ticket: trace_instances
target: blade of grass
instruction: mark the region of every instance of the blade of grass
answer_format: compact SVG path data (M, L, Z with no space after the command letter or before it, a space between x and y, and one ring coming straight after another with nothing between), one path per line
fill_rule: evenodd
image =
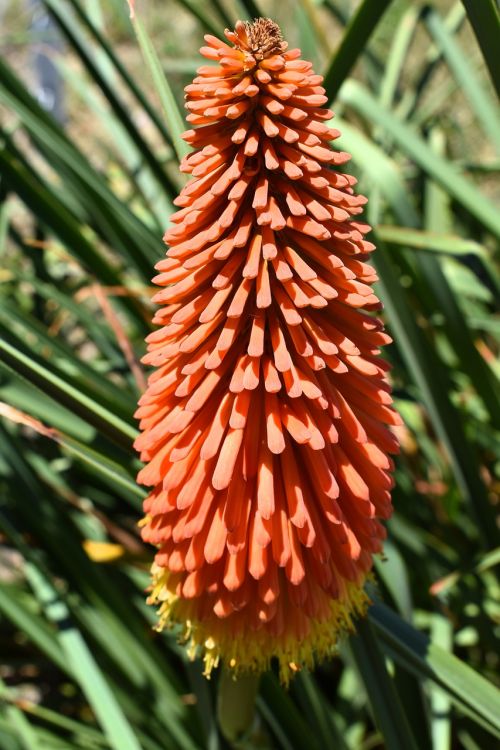
M340 94L341 101L351 107L370 123L385 129L393 137L399 148L403 152L462 205L481 223L494 234L500 236L500 215L491 201L481 194L478 190L460 171L454 164L435 154L410 126L400 121L380 105L362 85L349 79L344 85Z
M493 83L499 96L500 96L500 67L498 64L498 41L500 30L500 15L497 3L493 0L483 0L479 2L476 0L462 0L487 66Z
M53 629L49 627L44 619L38 614L36 601L32 599L34 606L29 607L26 605L27 595L18 587L12 584L0 583L0 611L4 617L25 634L28 639L61 671L71 673L63 651L55 636Z
M384 548L384 555L383 559L375 558L374 562L375 568L379 577L384 583L391 596L394 603L404 617L411 620L413 608L409 576L405 564L404 559L394 541L390 538L385 541Z
M155 724L159 736L165 738L165 731L181 750L195 750L196 746L183 724L182 718L186 710L179 697L183 689L181 676L177 677L171 665L154 645L144 630L144 624L130 604L134 593L124 578L111 570L106 574L90 560L82 548L82 531L75 523L75 514L64 512L64 508L55 500L53 491L44 497L43 487L36 485L36 478L27 460L28 456L19 450L14 439L7 452L10 464L16 467L19 477L15 505L11 510L14 517L20 516L20 525L23 530L30 529L35 538L44 540L51 564L57 572L58 578L64 577L73 593L65 602L82 632L87 633L101 662L103 655L107 666L107 673L119 700L131 721L140 721L146 706L153 718L153 707L156 714ZM50 577L38 554L25 549L22 539L11 530L10 534L25 557L40 566L46 577ZM38 506L33 508L32 496L38 497ZM140 595L142 603L144 583L142 581ZM127 654L127 660L123 661L123 654Z
M341 7L332 0L323 0L323 5L325 9L335 20L342 28L342 34L345 30L353 16L355 9L351 6L347 6ZM376 81L380 81L383 75L385 65L375 53L369 47L362 50L362 59L365 64L371 80Z
M282 746L296 750L301 750L306 747L312 750L319 750L322 746L319 738L313 733L304 716L297 712L295 705L291 699L280 687L275 677L271 673L267 673L262 676L257 702L257 706L263 717L269 721L270 728L278 734L282 733L285 739Z
M215 35L220 35L221 29L212 21L211 17L204 12L205 3L199 3L194 0L177 0L177 2L199 21L201 27L205 33L209 32Z
M0 357L0 371L1 375L0 398L9 408L21 409L35 419L39 419L57 429L85 443L91 444L97 437L97 430L86 421L54 399L46 393L42 394L41 391L27 381L19 377L3 363Z
M490 733L500 737L500 691L461 660L432 643L429 638L401 619L398 615L382 604L377 603L370 608L369 618L380 641L391 657L418 677L431 679L447 693L453 701L475 721L479 721Z
M69 744L64 740L45 729L33 728L40 747L44 750L73 750L89 750L81 745ZM20 745L15 730L10 723L0 716L0 747L4 750L25 750L24 746Z
M95 58L75 26L70 23L67 12L58 0L43 0L50 15L71 47L77 54L89 75L102 91L107 103L121 123L131 140L160 185L173 197L177 194L176 186L171 182L167 173L143 138L141 133L135 125L126 108L98 66Z
M84 742L89 743L91 747L95 745L102 747L109 747L109 743L104 735L94 728L66 716L53 710L29 701L22 697L18 698L10 692L3 699L18 706L21 711L25 714L52 726L60 728L67 732L71 732L77 742L79 737Z
M341 138L337 141L340 147L350 152L354 160L370 180L370 184L378 187L393 210L400 223L406 226L415 227L419 221L419 216L396 162L369 138L343 118L336 116L335 122L342 134Z
M76 204L88 212L89 224L95 227L115 250L119 250L145 278L149 278L151 265L158 255L158 238L118 197L109 187L107 178L92 168L88 158L69 140L61 128L26 91L11 69L0 58L0 100L17 114L37 148L76 195Z
M99 48L104 51L118 74L134 96L141 107L147 114L162 135L166 143L171 147L172 143L170 135L162 120L158 115L157 111L144 94L141 88L115 53L112 46L104 35L90 17L84 10L79 0L69 0L76 15L97 44Z
M488 255L486 248L472 239L465 239L457 235L444 233L437 230L421 230L407 227L379 224L377 228L377 234L386 243L423 250L434 253L456 256L473 255L483 258Z
M56 442L61 446L63 452L91 467L101 476L109 481L115 492L121 487L125 492L125 499L130 502L138 510L141 506L140 502L145 496L145 491L139 487L132 477L124 471L123 467L101 453L92 449L58 429L47 426L32 416L14 407L0 402L0 415L14 423L25 425L39 434Z
M110 369L121 367L124 359L119 352L117 346L110 336L109 328L84 304L75 300L71 293L74 289L68 294L66 289L58 288L55 284L42 281L34 275L16 272L12 280L19 284L24 283L33 287L38 295L43 298L45 302L49 301L52 306L58 305L60 314L64 314L67 318L74 319L83 325L90 340L93 340L98 350ZM24 251L25 245L19 235L12 234L14 240ZM121 393L120 399L125 407L130 411L130 400Z
M106 669L107 679L127 716L134 725L143 721L145 708L148 710L148 729L168 743L171 739L180 750L195 750L196 746L182 722L185 709L179 698L182 688L177 681L170 665L145 635L143 622L139 620L130 605L130 593L127 587L117 584L116 576L104 575L84 554L79 541L59 506L56 522L43 491L37 490L39 509L34 512L28 505L32 498L19 491L17 498L19 512L23 512L22 529L30 528L37 537L48 541L51 562L67 576L72 596L61 602L77 624L74 629L93 644L94 657ZM10 527L9 535L23 555L37 567L47 580L51 579L36 550L26 549L22 540ZM79 675L74 664L69 662L78 681ZM57 533L47 534L57 522ZM24 478L30 478L29 468L24 470ZM159 746L146 743L144 747ZM79 601L83 596L85 603Z
M88 112L88 116L94 118L102 130L102 142L96 143L95 150L97 156L98 148L100 158L109 163L119 176L127 180L125 201L139 211L144 221L160 238L164 230L165 217L170 214L173 205L168 193L164 191L150 171L120 122L103 102L101 97L94 87L88 85L88 77L85 71L75 70L74 65L59 55L54 62L67 88L68 96L76 100L73 106L82 107ZM163 165L163 151L160 160ZM169 170L167 164L164 169ZM107 132L108 138L104 137Z
M12 727L11 723L4 719L1 710L0 713L0 746L6 750L22 750L14 728Z
M402 119L407 120L415 118L421 100L432 84L432 100L441 100L441 89L446 87L449 81L445 80L444 84L435 83L431 81L440 69L443 62L443 52L436 44L430 44L421 61L421 68L416 82L412 88L407 88L403 97L395 109L396 114ZM458 33L465 21L466 15L460 0L456 0L449 11L444 21L446 28L450 34Z
M6 242L9 230L10 217L9 214L10 209L8 201L3 199L3 195L0 204L0 256L4 253L6 246ZM5 187L3 185L3 190ZM0 189L2 189L1 185Z
M254 0L239 0L240 5L242 5L246 11L248 15L247 20L251 21L260 17L263 15L259 8L257 4Z
M406 301L395 270L383 243L377 241L378 248L375 268L379 271L382 296L395 337L412 377L418 385L437 433L447 448L458 485L474 513L476 523L485 544L491 547L496 546L495 534L492 517L492 508L479 473L476 452L466 437L460 416L450 399L448 376L422 331L416 323L414 313Z
M377 642L377 638L369 621L364 619L357 622L356 636L351 638L349 643L351 652L376 724L383 735L385 747L389 750L417 750L417 744L403 707L396 691L393 681L389 675Z
M21 342L30 339L30 352L45 360L50 360L51 364L63 378L67 378L80 390L103 405L111 412L119 416L125 421L129 419L135 403L135 393L129 393L129 398L123 399L124 389L117 394L117 389L109 380L82 359L78 357L69 345L60 337L49 334L46 326L42 324L34 317L20 311L17 305L7 302L0 298L0 330L2 327Z
M133 731L81 634L72 623L69 610L53 585L44 574L33 553L3 514L0 518L0 526L25 557L24 572L36 597L48 618L57 628L57 639L80 686L110 742L111 747L115 750L142 750Z
M237 18L234 18L228 13L221 0L210 0L210 4L213 6L217 13L228 28L233 26Z
M350 21L343 35L340 46L330 61L325 72L323 85L330 101L335 99L342 85L354 66L361 52L366 50L368 41L392 0L363 0L363 1Z
M172 135L172 142L179 161L190 151L188 144L181 138L185 129L184 122L179 110L175 97L164 73L158 57L150 38L142 22L137 13L133 11L131 5L131 19L143 57L148 69L163 109L169 131Z
M58 629L58 638L80 686L110 742L114 750L141 750L139 742L111 690L103 674L94 659L88 646L80 633L71 622L69 611L51 584L43 576L38 568L28 563L26 567L26 575L47 616Z
M431 728L432 744L433 750L450 750L451 746L451 703L446 693L439 688L433 686L431 689ZM448 652L452 652L453 642L453 630L451 622L446 618L438 614L432 614L431 639L436 645Z
M0 149L0 165L4 179L9 187L17 193L26 204L61 240L66 246L70 247L77 258L83 263L85 267L94 272L107 284L121 284L120 275L108 265L82 233L80 225L53 193L46 184L41 184L6 151Z
M500 119L496 106L483 89L481 83L470 64L469 58L464 54L464 50L456 41L453 35L449 33L438 12L434 8L426 7L423 17L427 28L441 50L451 70L468 102L475 113L477 118L491 142L500 152Z
M52 189L47 182L39 180L36 170L30 165L23 166L17 158L17 154L11 152L11 144L8 148L0 151L0 164L8 186L21 197L41 222L53 231L68 249L69 253L73 253L88 271L94 274L107 285L121 287L126 286L122 276L123 271L114 263L110 262L95 251L95 246L86 237L90 234L87 227L83 227L67 209L58 192ZM146 331L142 316L138 315L136 300L132 296L123 298L120 303ZM151 265L140 258L134 251L131 255L127 250L122 257L129 259L132 265L139 269L148 269L144 274L145 279L149 278ZM100 221L106 221L106 207L101 203ZM118 249L121 240L114 235L107 240L116 240L115 248ZM121 232L125 235L128 229L122 225ZM135 244L130 240L131 247Z
M445 316L448 336L460 359L463 371L469 371L474 387L484 402L487 408L492 425L500 430L500 402L498 398L498 385L491 370L476 348L466 320L446 279L440 265L431 256L421 255L420 262L429 288L433 290L440 309ZM443 191L431 180L427 180L425 186L424 205L426 228L431 231L439 231L446 227L446 219L442 216L449 199L447 193ZM431 146L438 154L445 144L440 145L440 133L433 128L430 135Z
M327 41L321 41L316 32L307 14L315 11L311 7L308 0L297 0L295 6L292 24L298 31L298 44L302 52L302 57L312 62L314 69L319 69L323 66L320 61L330 52Z
M296 10L303 10L298 15L300 33L305 37L311 39L310 43L314 54L319 47L324 55L329 56L331 48L327 33L319 16L317 11L316 4L313 0L299 0L299 8ZM306 52L306 48L303 42L300 42L303 56L314 63L315 61L310 53ZM304 22L300 23L301 19Z
M42 750L42 746L39 741L38 737L33 730L30 723L24 713L14 704L7 701L8 690L2 678L0 676L0 701L5 702L4 713L7 720L11 725L15 732L19 740L23 750Z
M334 745L337 750L349 750L343 735L338 729L332 718L332 709L313 676L308 671L302 671L295 677L291 687L298 700L304 712L315 727L316 732L324 748Z
M419 7L410 7L404 15L396 30L393 42L391 46L385 70L381 83L379 95L379 100L382 106L386 107L391 107L397 91L398 83L401 77L402 71L409 54L409 50L414 38L421 11Z
M214 708L212 695L206 680L203 675L199 663L188 661L185 666L189 681L192 688L193 692L197 697L197 703L196 707L203 730L206 750L220 750L221 748L219 733Z
M45 392L49 393L64 404L101 429L120 444L128 448L137 435L135 429L91 398L87 397L65 380L57 375L47 367L37 362L9 343L5 340L0 340L0 352L3 362L16 372Z

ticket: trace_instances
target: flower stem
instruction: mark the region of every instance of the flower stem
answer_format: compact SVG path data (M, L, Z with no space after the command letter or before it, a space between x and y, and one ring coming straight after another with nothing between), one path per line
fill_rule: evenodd
M231 743L236 743L243 740L252 727L255 714L255 701L259 685L259 675L252 673L244 673L234 677L227 668L223 668L218 687L217 716L220 729L226 740Z

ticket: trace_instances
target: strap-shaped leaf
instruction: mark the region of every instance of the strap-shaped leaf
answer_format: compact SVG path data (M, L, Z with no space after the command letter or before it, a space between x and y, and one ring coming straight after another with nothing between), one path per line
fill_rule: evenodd
M359 7L346 28L339 48L334 54L324 74L324 85L328 97L332 102L336 97L342 85L355 64L359 56L366 48L367 42L390 4L392 0L363 0Z
M429 638L414 628L383 604L375 604L370 610L369 618L384 649L396 661L421 679L430 678L446 692L454 702L496 736L500 736L500 691L493 685L458 658L431 642Z

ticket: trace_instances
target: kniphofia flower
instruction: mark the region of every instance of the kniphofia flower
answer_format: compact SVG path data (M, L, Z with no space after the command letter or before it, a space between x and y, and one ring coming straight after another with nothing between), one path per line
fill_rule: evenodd
M397 423L379 347L391 341L374 313L381 306L371 287L377 275L366 262L374 246L363 238L370 228L358 218L366 199L352 192L356 180L341 170L350 156L329 146L340 134L332 128L321 77L283 41L278 26L267 18L225 32L227 43L207 34L201 53L216 65L203 66L185 91L192 128L183 137L195 150L183 160L180 170L192 176L174 203L179 207L166 234L167 256L157 264L158 309L144 362L155 367L137 413L142 433L135 444L145 464L138 481L153 488L145 502L142 538L157 546L150 601L159 604L160 627L180 623L192 653L202 652L207 674L220 659L236 670L265 670L276 656L283 679L299 667L334 651L339 637L366 608L368 599L363 587L386 532L380 520L391 514L392 458L398 444L389 426Z

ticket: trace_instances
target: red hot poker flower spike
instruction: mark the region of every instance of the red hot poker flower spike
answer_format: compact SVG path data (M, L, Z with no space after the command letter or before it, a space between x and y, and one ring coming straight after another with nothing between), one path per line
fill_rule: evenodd
M154 282L162 288L153 299L161 306L153 321L161 327L149 336L144 362L155 367L137 413L142 433L135 444L146 464L137 479L153 489L145 503L142 538L157 546L150 601L160 605L160 626L181 622L192 653L203 652L207 675L222 657L234 670L265 670L276 656L285 682L292 671L334 651L338 637L368 605L363 585L386 533L380 521L391 514L392 459L398 444L388 425L397 425L379 347L390 341L373 312L381 306L371 287L377 276L366 260L374 246L362 238L370 227L356 219L366 201L352 192L356 180L339 169L350 157L328 145L340 134L331 128L322 80L296 50L288 50L277 24L263 18L225 32L228 43L207 34L201 53L216 65L202 67L186 91L188 119L194 127L183 136L195 150L180 165L192 177L175 202L180 208L164 238L170 248L166 258L158 263Z

